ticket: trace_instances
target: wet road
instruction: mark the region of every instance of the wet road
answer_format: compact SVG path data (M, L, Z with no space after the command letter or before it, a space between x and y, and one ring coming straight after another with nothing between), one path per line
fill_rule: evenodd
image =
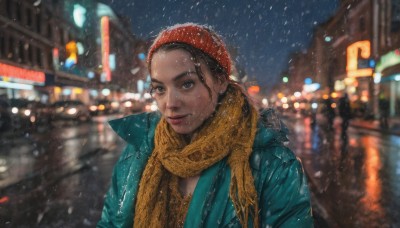
M2 139L0 144L0 227L94 227L100 216L104 195L108 187L113 166L124 144L105 123L108 118L100 117L91 122L78 125L59 126L46 133L27 135L21 137ZM291 131L289 145L302 160L305 170L309 175L313 196L313 206L328 222L333 227L400 227L400 137L349 127L347 137L344 142L340 133L340 122L335 121L335 132L328 132L323 124L311 130L309 118L284 118Z
M286 118L284 122L292 129L290 146L302 160L305 169L309 176L314 197L313 201L318 203L319 212L327 217L332 227L400 227L400 137L363 129L350 127L347 133L342 137L340 125L340 120L336 120L333 132L326 131L327 127L323 122L314 128L310 128L310 118Z
M22 137L12 137L1 140L0 162L0 227L94 227L100 216L104 196L109 184L113 166L124 144L105 123L106 117L100 117L91 122L78 125L59 125L45 133L29 135Z

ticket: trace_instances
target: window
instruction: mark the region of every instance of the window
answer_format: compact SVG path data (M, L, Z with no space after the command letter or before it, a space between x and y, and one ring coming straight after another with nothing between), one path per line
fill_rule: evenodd
M34 56L33 52L33 48L30 44L28 47L28 61L32 66L33 64L33 56Z
M18 52L17 59L19 63L21 63L25 62L25 58L24 43L23 41L19 40L18 43Z
M365 18L363 17L361 17L359 21L359 31L361 32L365 31Z
M9 46L8 47L8 52L7 57L8 59L12 59L14 55L14 53L13 48L15 47L14 44L14 40L12 36L9 36L8 41Z
M60 44L63 45L65 44L64 37L64 32L62 28L59 29L60 39Z
M53 40L53 30L50 22L47 22L47 32L46 36L50 38L50 40Z
M5 46L5 38L3 34L4 34L3 31L0 30L0 58L4 56L6 51Z
M400 31L400 2L397 0L392 0L392 13L391 28L391 32L395 32Z
M22 7L20 2L16 2L18 3L15 3L16 13L16 19L17 21L21 21L22 20L22 16L21 12L23 9L23 7Z
M42 52L41 54L42 50L39 48L40 47L36 48L37 61L37 65L40 67L43 67Z
M53 59L52 52L50 51L47 52L48 57L47 61L48 59L48 64L47 69L53 69Z
M13 10L12 5L12 4L11 0L6 0L5 4L6 6L6 11L9 18L12 19L13 17L12 8Z
M42 20L41 21L42 16L40 12L37 12L36 15L36 31L40 34L41 34L41 30ZM45 35L47 35L46 33Z
M32 10L30 8L26 8L26 25L30 28L31 28L33 23L32 24L33 20L32 15Z

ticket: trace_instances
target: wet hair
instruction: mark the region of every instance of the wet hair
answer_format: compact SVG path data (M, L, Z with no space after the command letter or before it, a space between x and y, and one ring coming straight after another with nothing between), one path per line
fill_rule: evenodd
M170 43L163 45L159 48L154 51L154 53L161 51L166 51L179 50L179 49L187 51L190 55L194 63L197 76L201 82L207 89L211 98L212 94L210 87L206 84L204 74L201 68L201 59L205 62L211 73L214 79L221 83L226 82L224 81L229 81L229 76L225 69L214 59L207 54L200 50L190 45L184 43L180 43L174 42L176 43ZM149 69L151 72L151 62L149 62ZM150 92L152 94L153 90L152 88Z

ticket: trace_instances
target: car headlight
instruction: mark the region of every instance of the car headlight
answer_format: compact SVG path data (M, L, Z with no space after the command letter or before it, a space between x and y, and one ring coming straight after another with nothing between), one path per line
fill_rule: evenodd
M17 107L13 107L11 110L11 111L13 114L17 114L19 110L18 109Z
M112 108L115 109L119 107L119 103L115 101L114 100L111 104Z
M24 111L24 115L26 116L30 116L31 112L31 110L27 109Z
M67 114L71 115L75 115L77 113L77 109L75 108L71 108L67 110Z
M92 111L96 111L97 110L97 106L93 105L92 105L88 108Z
M124 105L127 109L128 108L132 107L132 102L130 101L128 101L124 103Z

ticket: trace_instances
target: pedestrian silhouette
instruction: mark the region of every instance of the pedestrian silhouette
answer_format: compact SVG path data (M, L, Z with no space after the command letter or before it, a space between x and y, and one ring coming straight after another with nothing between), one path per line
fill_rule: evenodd
M330 97L324 100L324 113L326 117L327 121L327 128L329 131L333 130L333 127L335 115L335 111L333 107L332 106L332 100Z
M388 100L382 92L379 97L379 112L380 116L379 118L380 122L380 126L383 128L387 129L388 127L389 107L390 108L389 102Z
M349 99L347 93L345 93L339 100L339 114L342 120L341 126L342 130L341 135L342 133L342 139L345 141L347 141L347 130L349 123L350 120L352 116Z
M317 125L317 117L318 107L318 103L316 101L312 101L311 103L310 118L311 118L310 121L310 125L313 130Z

